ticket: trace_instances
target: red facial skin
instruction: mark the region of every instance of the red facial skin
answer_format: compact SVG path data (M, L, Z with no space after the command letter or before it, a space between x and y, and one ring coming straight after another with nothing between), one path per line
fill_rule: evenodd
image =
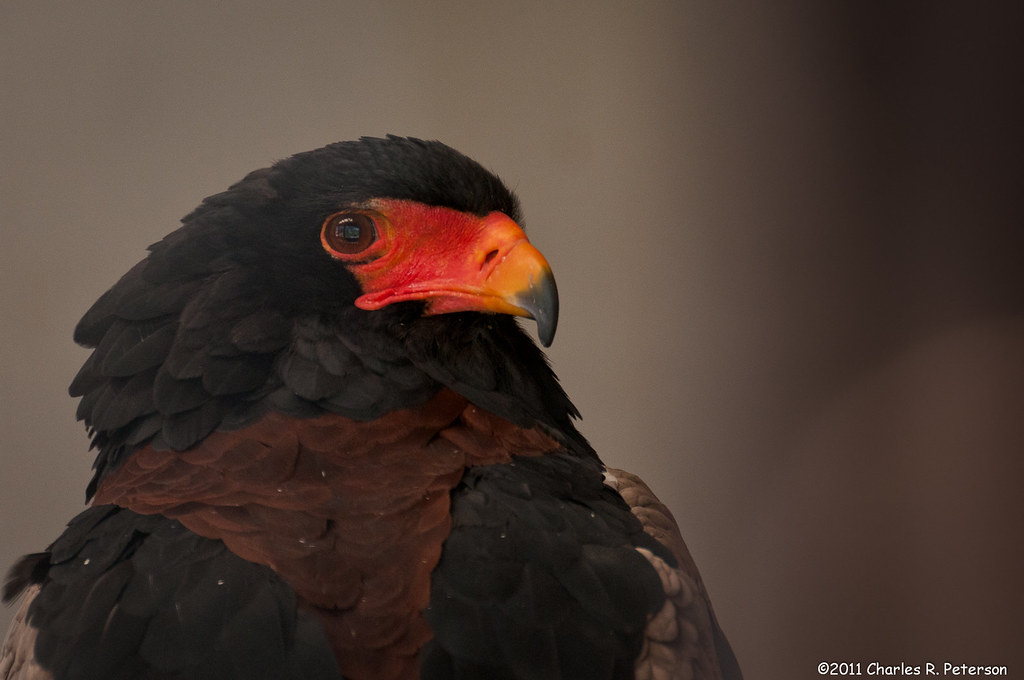
M503 213L493 212L483 217L411 201L388 199L375 199L345 213L369 216L375 224L377 239L359 253L345 253L331 245L332 216L325 223L321 238L324 247L332 256L346 263L365 293L354 302L361 309L376 310L398 301L424 300L427 315L464 311L491 312L537 318L543 342L549 344L557 317L557 300L550 268L545 258L528 240L521 227Z

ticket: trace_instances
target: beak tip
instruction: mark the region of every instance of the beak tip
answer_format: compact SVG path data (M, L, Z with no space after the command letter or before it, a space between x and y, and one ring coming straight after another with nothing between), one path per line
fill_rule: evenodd
M528 293L517 300L516 304L529 313L530 317L536 321L538 338L544 347L550 347L553 341L557 327L559 308L558 293L554 278L550 271L546 271L544 276L530 286Z
M538 323L538 336L542 346L546 348L550 347L553 341L555 328L553 325L546 328L542 326Z
M553 308L544 309L545 313L536 316L537 328L538 337L542 345L546 348L551 346L556 332L558 317L557 298L555 298Z

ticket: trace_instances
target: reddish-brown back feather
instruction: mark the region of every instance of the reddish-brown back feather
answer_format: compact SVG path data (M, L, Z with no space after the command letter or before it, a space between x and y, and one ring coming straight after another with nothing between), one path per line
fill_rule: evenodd
M139 450L99 486L95 503L115 503L142 513L159 513L176 518L199 535L222 540L238 556L274 568L322 618L346 678L389 678L415 673L418 649L432 636L420 613L429 602L429 579L450 529L449 496L467 466L508 462L512 455L539 455L560 448L552 438L536 430L525 430L472 405L450 390L444 390L424 405L363 423L334 414L299 420L272 413L246 428L230 432L215 432L186 452Z

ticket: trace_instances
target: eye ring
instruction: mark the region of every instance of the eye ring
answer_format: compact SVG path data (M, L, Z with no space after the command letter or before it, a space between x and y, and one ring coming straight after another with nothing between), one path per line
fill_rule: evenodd
M358 254L364 251L377 241L378 236L375 222L371 217L363 213L353 212L341 212L330 216L324 222L321 233L321 242L325 249L334 256L348 256Z

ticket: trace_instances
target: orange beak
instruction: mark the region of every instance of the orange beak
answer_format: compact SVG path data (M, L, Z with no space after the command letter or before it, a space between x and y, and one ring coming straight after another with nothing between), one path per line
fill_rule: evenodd
M365 292L354 302L358 308L374 310L398 301L421 300L426 302L426 315L467 311L491 312L533 318L537 323L539 339L544 346L550 346L556 330L558 314L557 289L548 261L528 240L521 227L503 213L493 212L482 218L448 209L433 207L406 201L377 200L371 206L386 222L378 221L384 252L379 259L350 267Z

